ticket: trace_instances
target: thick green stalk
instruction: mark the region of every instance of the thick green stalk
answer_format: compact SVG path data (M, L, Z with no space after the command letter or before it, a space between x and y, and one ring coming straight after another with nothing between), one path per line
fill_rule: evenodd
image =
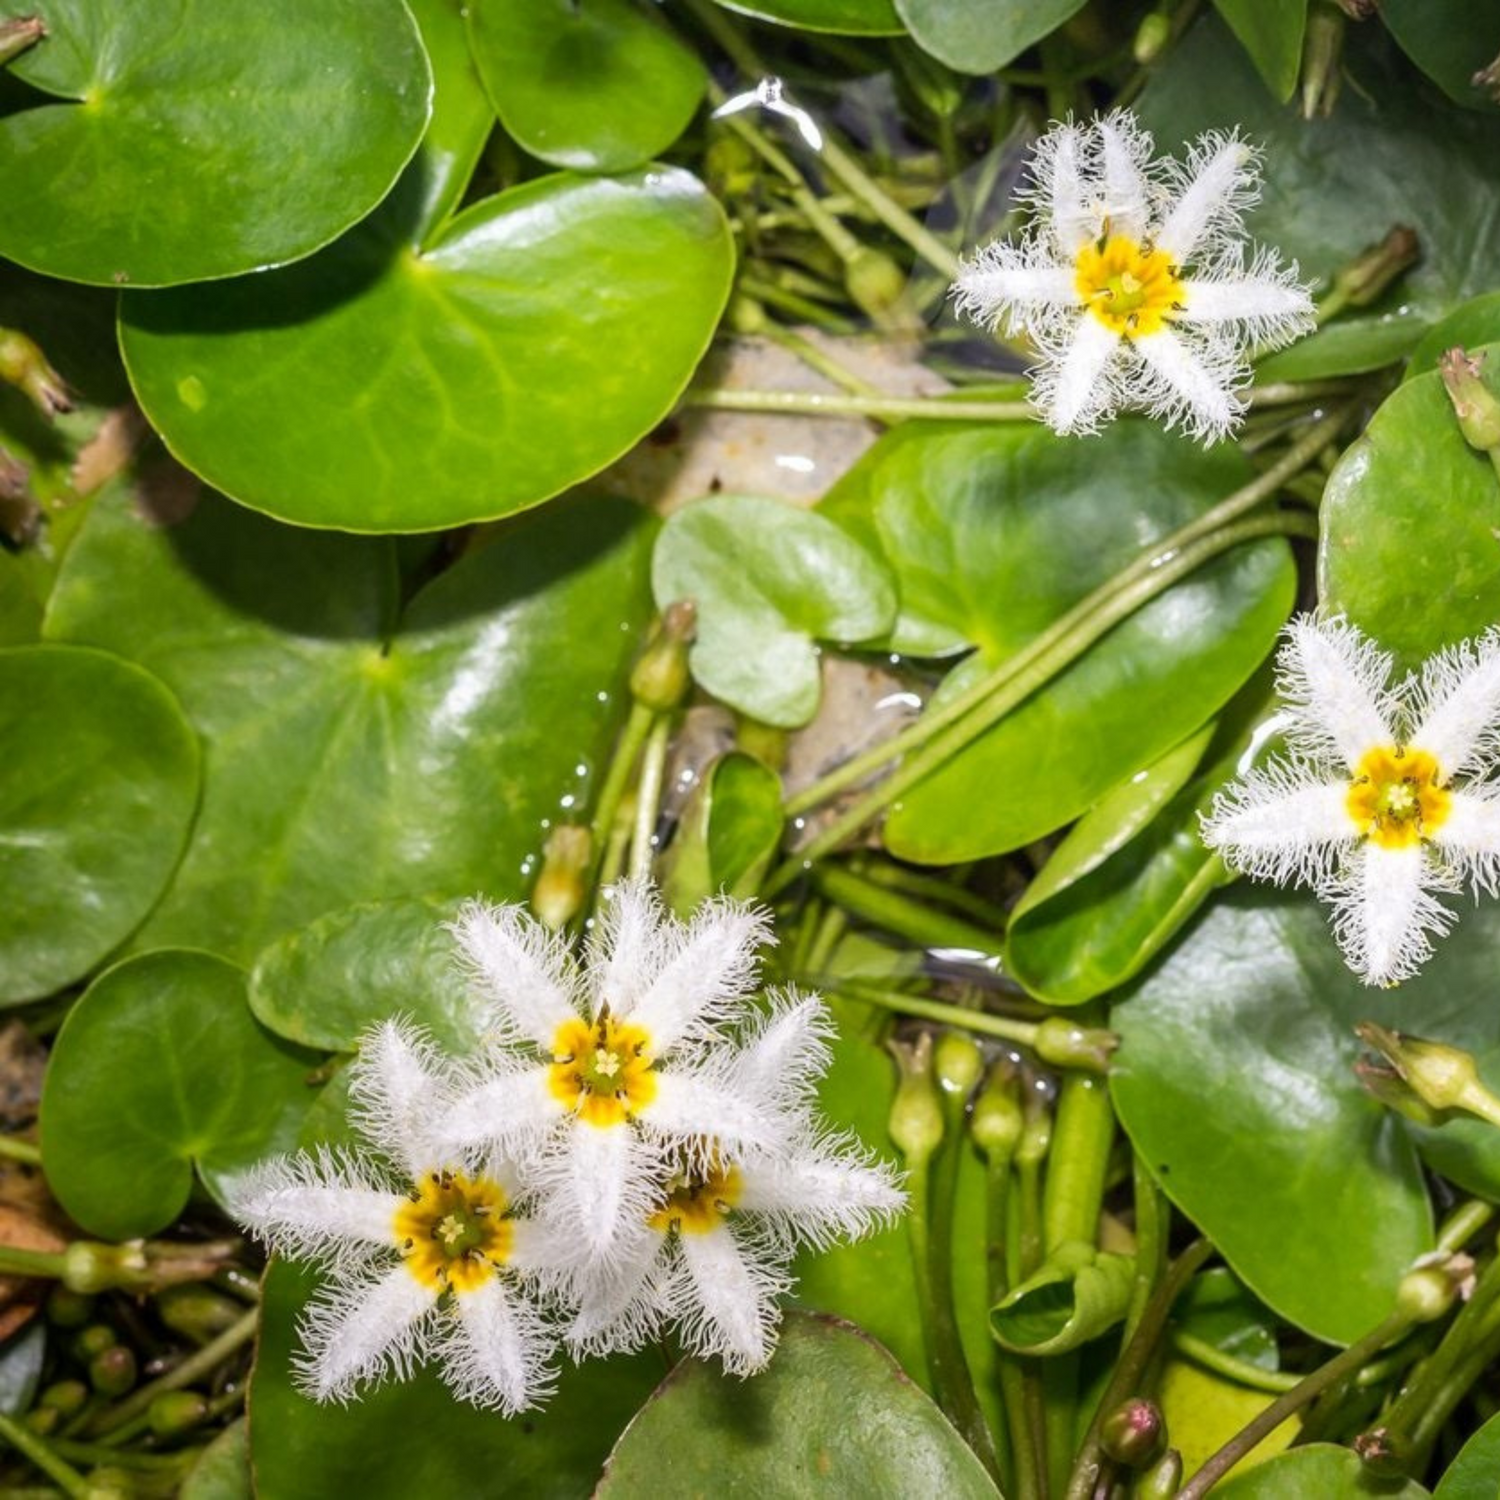
M1039 1024L884 989L862 981L820 977L815 969L810 975L811 981L827 992L897 1013L940 1023L981 1035L1014 1042L1030 1047L1034 1046Z
M1165 1195L1138 1152L1132 1152L1132 1172L1136 1251L1136 1269L1131 1301L1123 1327L1122 1340L1128 1342L1139 1323L1166 1269L1170 1235L1171 1209Z
M21 1423L0 1412L0 1440L7 1442L58 1485L68 1496L81 1498L88 1494L89 1484L79 1473L57 1456L45 1442Z
M654 722L647 738L641 761L641 772L637 791L634 826L630 858L630 874L635 878L649 875L655 850L655 829L659 812L671 731L670 717L662 714Z
M1077 1071L1064 1076L1058 1102L1043 1201L1043 1234L1046 1254L1069 1241L1095 1242L1115 1122L1107 1086L1102 1079Z
M961 918L930 909L888 887L877 885L848 869L827 864L814 871L814 882L821 894L853 915L928 949L961 949L989 956L997 955L1002 942L999 935L979 928Z

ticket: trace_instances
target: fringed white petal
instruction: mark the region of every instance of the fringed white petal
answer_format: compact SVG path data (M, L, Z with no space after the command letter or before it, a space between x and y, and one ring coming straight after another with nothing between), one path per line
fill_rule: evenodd
M326 1289L307 1304L298 1328L304 1352L293 1360L297 1385L316 1400L346 1402L352 1398L361 1384L389 1375L399 1380L408 1378L426 1355L425 1321L436 1305L436 1298L401 1264L378 1279L340 1282Z
M797 1125L774 1105L774 1097L757 1097L746 1090L741 1079L734 1077L731 1058L726 1066L709 1065L693 1070L662 1071L658 1076L656 1095L639 1116L640 1125L666 1149L679 1148L699 1159L714 1139L730 1149L781 1150Z
M433 1131L443 1113L447 1079L443 1077L444 1063L431 1041L416 1027L391 1019L365 1033L360 1040L358 1057L349 1070L350 1114L364 1135L413 1177L432 1164Z
M1076 318L1065 353L1048 368L1039 369L1032 396L1050 427L1060 434L1094 432L1105 417L1112 415L1116 404L1107 370L1120 348L1121 336L1089 313Z
M615 1255L622 1241L638 1231L661 1199L668 1172L660 1147L627 1124L599 1128L575 1120L552 1148L536 1159L531 1169L541 1215L554 1233L573 1236L576 1260L587 1264Z
M1152 187L1147 173L1152 151L1152 138L1127 111L1117 110L1097 122L1096 126L1102 163L1100 217L1110 233L1124 235L1138 242L1146 238L1152 206Z
M627 1014L650 987L661 969L671 960L680 942L680 926L669 922L654 887L642 880L623 881L610 890L591 934L586 959L587 985L592 1007L591 1018L597 1018L606 1007L614 1015Z
M1290 762L1255 770L1218 793L1200 829L1204 844L1220 853L1231 867L1252 878L1283 884L1319 885L1332 878L1341 856L1351 850L1360 832L1346 809L1347 784L1325 782L1306 763Z
M789 991L768 993L769 1007L742 1036L742 1047L733 1060L733 1088L746 1096L764 1101L767 1108L778 1112L797 1111L809 1106L817 1082L828 1069L831 1055L827 1044L835 1034L830 1015L821 999Z
M1030 171L1030 184L1019 197L1034 203L1061 258L1069 261L1083 244L1097 236L1099 224L1091 199L1089 179L1083 161L1087 130L1068 122L1053 127L1035 144Z
M735 1205L737 1211L766 1215L777 1235L790 1245L804 1242L823 1250L839 1239L855 1240L889 1224L907 1205L893 1168L877 1158L852 1136L833 1134L818 1138L810 1129L785 1156L747 1159L740 1164L742 1191Z
M542 1139L557 1128L568 1112L565 1105L549 1090L547 1066L519 1058L499 1057L484 1068L472 1071L467 1087L456 1088L430 1134L436 1158L471 1164L494 1155L524 1157L536 1151Z
M1318 760L1329 761L1352 773L1362 756L1373 747L1393 745L1397 740L1397 702L1386 685L1391 673L1391 658L1340 617L1322 620L1305 614L1289 623L1278 659L1277 689L1289 708L1285 732L1292 747Z
M558 1028L578 1012L575 998L580 980L565 941L514 905L494 905L477 900L464 903L450 929L458 945L459 962L476 999L485 1007L490 1024L506 1042L530 1042L544 1049L550 1048Z
M1191 436L1208 442L1227 436L1245 409L1245 404L1235 393L1234 385L1238 382L1232 351L1226 346L1194 341L1165 328L1152 334L1134 339L1130 346L1147 371L1138 403L1171 426L1180 426Z
M1370 842L1360 847L1336 883L1323 893L1333 902L1333 930L1349 966L1369 985L1391 985L1411 976L1428 960L1432 951L1431 938L1445 933L1456 918L1431 893L1432 889L1451 890L1453 881L1434 868L1421 845L1393 851Z
M789 1284L783 1269L744 1253L729 1228L718 1228L707 1232L684 1234L679 1240L681 1258L691 1284L692 1298L679 1320L679 1330L685 1349L699 1355L719 1354L728 1373L746 1375L763 1368L774 1350L778 1313L776 1300Z
M558 1342L540 1313L500 1276L493 1276L473 1290L454 1298L453 1308L441 1326L434 1348L446 1383L460 1400L481 1408L498 1410L509 1416L540 1404L555 1388L556 1370L547 1363Z
M1281 276L1247 275L1234 277L1188 278L1181 283L1181 299L1185 309L1175 317L1183 325L1236 323L1237 342L1268 348L1278 347L1316 327L1311 300L1306 288L1295 282L1295 269Z
M652 1231L630 1242L607 1264L575 1277L576 1314L564 1332L567 1344L576 1357L633 1351L659 1334L665 1321L675 1312L677 1299L669 1270L670 1242L665 1235Z
M1452 793L1447 818L1431 836L1431 842L1454 871L1474 889L1493 896L1500 893L1500 787L1493 784L1467 787Z
M1414 698L1410 743L1436 757L1444 780L1481 768L1489 768L1500 755L1500 630L1492 630L1476 642L1466 642L1438 653L1425 663L1419 681L1410 687Z
M1207 134L1194 146L1184 167L1169 166L1175 189L1175 201L1166 213L1155 236L1156 245L1170 252L1178 264L1186 265L1209 258L1216 247L1216 239L1226 226L1237 228L1242 214L1258 197L1257 152L1234 135Z
M956 311L990 328L1014 323L1024 327L1026 316L1039 307L1078 309L1081 304L1073 268L1051 264L1026 264L1010 245L997 244L986 247L962 267L954 286Z
M303 1154L264 1161L229 1184L227 1196L231 1213L278 1253L297 1259L312 1259L338 1266L362 1261L377 1247L394 1248L394 1214L405 1198L394 1192L368 1164L324 1149L316 1155Z

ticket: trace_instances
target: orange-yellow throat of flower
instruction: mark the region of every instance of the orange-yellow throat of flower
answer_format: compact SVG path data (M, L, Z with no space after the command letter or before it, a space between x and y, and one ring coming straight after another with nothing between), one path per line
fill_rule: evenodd
M1075 265L1077 292L1094 315L1113 331L1128 338L1156 333L1183 307L1182 287L1170 256L1165 250L1147 248L1124 235L1113 235L1088 243L1078 253Z
M722 1167L715 1157L701 1175L680 1174L671 1184L667 1201L648 1221L651 1227L662 1233L702 1234L717 1228L740 1197L743 1189L741 1174L733 1167Z
M586 1124L598 1127L611 1127L625 1122L651 1101L657 1091L648 1033L636 1024L614 1021L605 1010L593 1024L579 1017L563 1023L555 1034L549 1078L550 1091Z
M458 1172L440 1171L425 1175L395 1212L393 1228L397 1244L412 1275L437 1294L449 1288L459 1295L473 1290L489 1279L511 1256L515 1229L506 1215L509 1200L499 1185L484 1177L469 1178Z
M1408 849L1436 831L1449 815L1451 796L1440 784L1440 768L1434 756L1418 748L1396 746L1371 748L1359 760L1346 797L1346 809L1362 834L1385 849Z

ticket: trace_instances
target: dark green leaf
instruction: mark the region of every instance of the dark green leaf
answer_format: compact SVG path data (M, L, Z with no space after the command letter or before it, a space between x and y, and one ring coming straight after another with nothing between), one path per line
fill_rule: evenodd
M1430 1492L1413 1480L1374 1475L1352 1449L1328 1443L1313 1443L1278 1454L1228 1477L1212 1489L1217 1500L1307 1500L1314 1495L1320 1500L1425 1500Z
M898 34L904 29L891 0L718 0L726 8L753 17L811 31L850 34Z
M984 74L1008 64L1029 47L1049 35L1083 7L1085 0L1027 0L1026 4L995 5L992 0L895 0L897 11L920 47L947 65L963 73Z
M128 937L150 910L166 885L187 840L199 789L199 751L193 732L172 694L151 673L103 652L58 645L0 650L0 744L4 767L0 780L0 906L7 915L0 927L0 998L10 1002L41 997L84 975Z
M431 1369L403 1382L387 1382L349 1405L316 1404L292 1385L290 1363L297 1346L294 1324L316 1283L314 1276L280 1261L272 1265L265 1279L262 1332L249 1396L251 1452L258 1500L304 1500L310 1496L358 1495L363 1500L409 1500L414 1493L438 1497L522 1495L532 1500L581 1500L590 1495L614 1439L665 1371L659 1355L595 1362L565 1373L546 1408L511 1420L456 1401Z
M1500 1468L1500 1416L1492 1416L1470 1437L1444 1474L1434 1494L1434 1500L1494 1500Z
M928 1397L908 1381L886 1351L853 1326L829 1318L794 1312L787 1315L776 1355L762 1375L743 1381L728 1377L711 1364L685 1360L632 1421L611 1454L597 1496L602 1500L682 1500L710 1493L727 1497L779 1496L789 1500L839 1493L900 1500L913 1496L994 1497L998 1493L978 1461Z
M250 1465L248 1423L242 1416L228 1425L204 1447L188 1473L178 1495L178 1500L254 1500Z
M1082 1241L1067 1241L1054 1248L1040 1268L998 1302L990 1314L990 1329L1001 1346L1016 1353L1045 1356L1072 1352L1122 1322L1131 1299L1135 1276L1134 1257L1102 1252Z
M1436 369L1441 356L1453 347L1473 348L1500 340L1500 290L1470 299L1432 327L1413 349L1405 378L1409 379Z
M1475 75L1495 62L1500 50L1500 4L1495 0L1381 0L1379 17L1407 55L1456 102L1469 108L1493 110L1500 106L1496 83L1482 84Z
M1229 1356L1268 1371L1276 1371L1280 1364L1274 1317L1258 1302L1226 1267L1214 1267L1196 1277L1173 1308L1173 1326Z
M1249 54L1266 85L1277 99L1283 103L1290 99L1298 78L1307 16L1308 0L1214 0L1214 4Z
M783 823L781 778L753 757L735 751L720 758L706 771L689 801L662 865L661 884L671 907L685 918L703 898L721 892L744 899L752 898L781 840Z
M243 971L207 954L163 949L120 964L99 978L70 1012L52 1050L41 1106L42 1151L47 1180L62 1207L88 1232L107 1239L124 1239L153 1234L171 1224L187 1203L196 1168L211 1192L265 1156L291 1147L313 1095L307 1079L315 1057L276 1039L256 1023L247 1006Z
M716 496L682 509L669 519L658 540L651 570L658 607L689 598L697 605L698 632L689 659L695 680L722 701L767 724L794 728L810 720L821 695L817 641L859 643L886 632L891 626L897 602L890 577L882 562L822 516L785 503L745 496Z
M0 552L0 646L12 646L34 643L39 635L42 611L21 566L9 553Z
M639 166L670 146L687 126L704 92L705 74L698 60L651 10L625 0L470 0L467 23L478 67L506 129L526 151L553 165L581 171L616 172Z
M627 502L585 501L558 506L506 529L399 608L393 543L285 528L206 494L185 522L163 527L119 502L99 503L69 554L46 620L50 636L105 644L151 668L174 689L208 748L209 767L198 824L182 868L139 942L201 946L249 962L270 939L354 902L404 896L522 896L548 819L577 815L613 739L621 682L648 607L644 580L651 525Z
M144 0L38 0L27 9L43 18L49 34L10 65L14 73L57 99L0 118L0 151L7 163L7 206L0 223L0 253L48 274L105 285L163 286L236 274L301 258L328 243L379 204L416 148L429 112L431 78L417 30L400 0L216 0L212 5L168 6Z

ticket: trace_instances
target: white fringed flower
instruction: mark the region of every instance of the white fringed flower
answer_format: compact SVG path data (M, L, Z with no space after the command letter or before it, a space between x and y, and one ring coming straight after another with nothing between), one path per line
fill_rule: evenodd
M1032 397L1050 426L1060 433L1092 433L1123 408L1141 409L1206 441L1227 435L1244 411L1248 347L1274 348L1315 327L1309 292L1273 251L1248 247L1241 217L1259 193L1255 150L1233 135L1204 135L1184 164L1151 160L1152 138L1127 111L1117 111L1088 125L1058 124L1036 143L1026 199L1036 220L1020 241L991 243L962 267L956 285L958 310L1007 335L1027 334L1038 350Z
M1392 660L1346 621L1293 621L1279 657L1281 692L1287 701L1283 727L1292 757L1249 774L1219 795L1203 826L1203 839L1237 869L1255 878L1310 884L1333 906L1333 929L1351 968L1370 984L1392 984L1415 973L1431 954L1431 937L1445 932L1456 918L1434 895L1470 888L1494 895L1500 878L1500 783L1490 779L1500 758L1500 629L1431 657L1420 674L1391 685Z
M553 1372L546 1363L557 1338L518 1285L516 1275L530 1271L539 1240L531 1223L514 1215L512 1185L502 1165L444 1155L435 1145L432 1128L445 1110L449 1088L427 1043L398 1023L388 1022L368 1034L350 1071L351 1117L380 1155L328 1152L281 1157L261 1164L230 1187L232 1212L276 1252L324 1265L327 1283L305 1310L300 1328L303 1351L295 1367L300 1387L317 1400L347 1401L361 1385L389 1375L406 1379L417 1364L435 1359L448 1385L463 1401L511 1414L534 1405L551 1392Z
M733 1026L752 1017L757 947L772 940L763 911L731 900L710 901L685 925L665 913L650 886L626 882L615 891L579 965L566 947L518 907L469 903L452 929L497 1041L448 1111L442 1140L450 1151L496 1150L516 1156L541 1205L538 1216L563 1232L589 1262L608 1260L654 1209L675 1161L701 1168L710 1137L732 1150L780 1151L796 1125L784 1107L787 1072L753 1067ZM806 1053L822 1047L815 1013L793 1007L783 1013L790 1072L807 1068Z

